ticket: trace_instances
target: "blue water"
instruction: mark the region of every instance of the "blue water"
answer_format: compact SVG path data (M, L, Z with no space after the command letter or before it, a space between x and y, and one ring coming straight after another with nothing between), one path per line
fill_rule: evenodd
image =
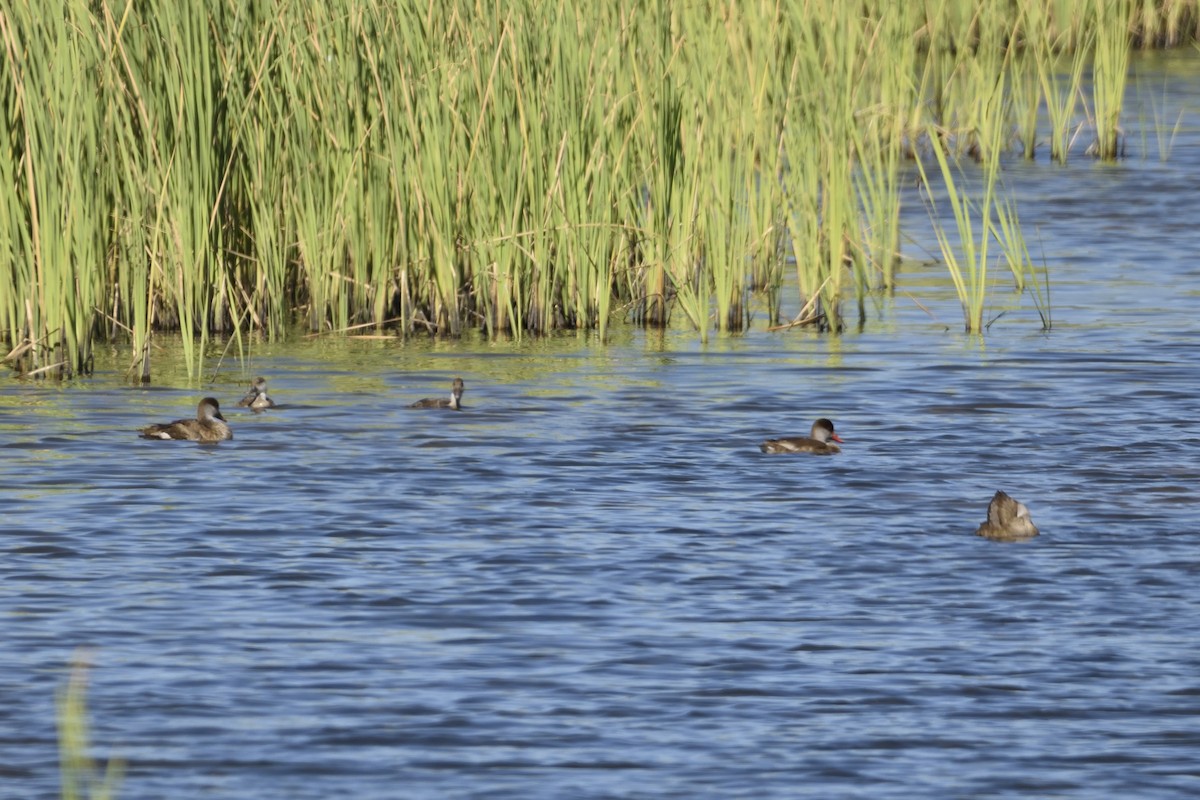
M662 335L618 328L609 344L570 337L519 344L342 341L255 345L249 365L228 362L200 389L166 379L145 390L123 382L123 352L92 377L65 384L0 381L0 798L54 798L58 790L54 698L77 648L87 648L95 755L128 762L118 797L317 798L926 797L1182 798L1200 795L1200 286L1196 131L1191 131L1165 167L1140 158L1102 167L1080 157L1067 167L1010 165L1025 227L1039 230L1052 284L1053 329L995 273L984 338L968 338L942 267L909 262L896 295L870 304L867 324L836 339L801 330L769 334L761 317L747 334L700 344L688 330ZM137 426L190 415L202 394L220 397L236 438L217 447L137 439ZM1027 503L1043 535L1025 544L1000 544L972 536L997 488ZM840 457L766 456L756 446L766 437L805 433L816 416L830 416L846 442ZM257 415L233 405L253 375L264 374L282 407ZM465 411L412 410L408 402L445 393L454 375L466 380ZM906 210L907 253L919 259L925 211L917 200Z

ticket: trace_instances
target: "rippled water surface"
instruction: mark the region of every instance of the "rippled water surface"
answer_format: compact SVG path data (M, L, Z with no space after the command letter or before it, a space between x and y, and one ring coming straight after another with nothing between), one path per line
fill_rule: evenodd
M50 798L58 793L54 698L76 647L91 648L89 700L98 754L127 760L120 798L1072 797L1188 798L1200 794L1200 271L1197 264L1200 136L1183 131L1171 160L1010 168L1026 227L1038 230L1052 282L1053 330L1043 333L1035 309L996 281L985 338L967 338L941 267L907 264L896 296L869 306L866 326L838 338L763 329L701 345L688 331L660 336L618 329L609 345L570 339L511 344L366 341L257 346L247 368L227 362L212 384L128 387L119 363L71 384L0 382L0 798ZM189 415L202 393L220 397L237 438L217 446L138 440L137 426ZM1027 544L1000 544L972 536L997 488L1027 503L1043 535ZM804 433L815 416L831 416L847 443L840 457L765 456L756 445L769 436ZM250 376L266 374L281 408L255 415L234 405ZM467 382L464 412L407 409L412 400L445 393L456 374ZM926 211L914 200L905 229L918 229Z

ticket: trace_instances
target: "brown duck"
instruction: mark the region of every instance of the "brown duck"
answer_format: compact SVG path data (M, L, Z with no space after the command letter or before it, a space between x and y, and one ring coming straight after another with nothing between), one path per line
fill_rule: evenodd
M999 541L1024 541L1039 535L1039 531L1032 521L1029 510L1024 504L1017 501L1002 491L997 491L989 504L987 519L976 531L976 535Z
M167 423L150 425L139 430L141 437L149 439L168 439L204 442L214 442L232 439L234 435L220 412L218 400L207 396L199 402L195 419L182 419Z
M450 397L434 398L426 398L413 403L408 407L413 408L446 408L454 410L461 410L461 400L464 390L464 384L461 378L456 377L453 381L452 385L452 389Z
M759 446L763 453L805 453L821 455L830 455L842 452L839 446L829 441L843 443L842 439L835 433L833 423L825 418L820 418L813 423L809 437L791 437L775 439L765 441Z

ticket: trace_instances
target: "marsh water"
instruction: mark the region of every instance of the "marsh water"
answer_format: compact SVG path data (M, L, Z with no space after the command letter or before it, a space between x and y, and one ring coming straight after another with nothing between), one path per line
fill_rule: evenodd
M918 194L908 199L900 290L868 303L866 324L835 338L804 330L769 332L761 315L748 333L700 343L693 332L616 328L608 343L572 336L513 343L324 339L252 344L246 363L209 354L203 386L189 385L166 351L148 389L123 380L124 351L106 354L96 375L64 383L4 380L0 394L0 798L50 798L58 793L54 698L79 647L91 662L88 696L96 755L126 760L120 798L1048 797L1192 798L1200 793L1200 156L1196 59L1180 74L1169 55L1146 74L1169 116L1187 115L1165 164L1146 125L1130 125L1130 157L1117 164L1007 165L1032 251L1050 267L1052 330L996 271L984 337L968 337L943 267L923 260L935 247ZM216 446L137 439L139 425L189 416L203 394L219 397L236 439ZM972 536L997 488L1027 503L1043 535L1026 544L1001 544ZM839 457L767 456L756 445L769 436L805 433L816 416L832 417L846 443ZM254 375L264 374L280 407L257 415L233 404ZM412 400L445 394L454 375L466 380L465 411L407 409Z

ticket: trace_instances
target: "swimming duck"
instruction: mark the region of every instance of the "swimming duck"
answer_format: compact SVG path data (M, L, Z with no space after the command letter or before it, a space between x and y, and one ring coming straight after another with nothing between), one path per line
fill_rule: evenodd
M237 406L249 407L255 411L273 407L277 404L268 396L266 379L262 377L257 377L251 384L247 393L238 403Z
M461 378L456 377L452 384L452 391L449 398L426 398L413 403L408 407L412 408L446 408L454 410L461 410L461 400L464 390L464 384Z
M823 455L829 455L841 452L840 447L828 441L832 440L840 443L844 441L834 432L834 424L826 418L820 418L813 423L809 437L792 437L768 440L759 445L763 453L805 453Z
M1002 491L997 491L989 504L987 520L976 531L976 535L999 541L1024 541L1039 535L1039 531L1032 521L1029 510L1024 504L1017 501Z
M218 400L207 396L199 402L195 419L182 419L167 423L150 425L139 430L141 437L149 439L170 439L203 442L214 442L232 439L233 434L220 412Z

